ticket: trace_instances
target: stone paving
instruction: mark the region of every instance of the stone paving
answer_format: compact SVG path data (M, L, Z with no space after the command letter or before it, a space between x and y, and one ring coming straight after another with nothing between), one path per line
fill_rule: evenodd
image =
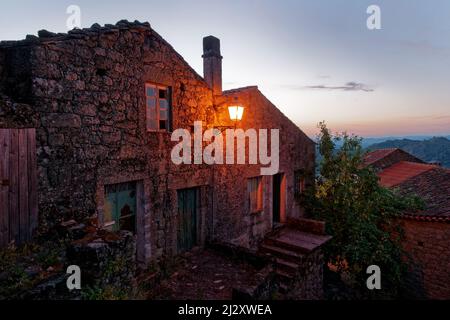
M169 279L165 280L156 288L150 292L148 298L151 299L164 300L168 299L189 300L199 299L210 300L228 300L232 298L232 288L238 286L251 286L255 280L255 274L259 272L256 268L248 264L233 259L211 250L207 249L205 250L197 249L189 253L183 255L179 268L171 275Z

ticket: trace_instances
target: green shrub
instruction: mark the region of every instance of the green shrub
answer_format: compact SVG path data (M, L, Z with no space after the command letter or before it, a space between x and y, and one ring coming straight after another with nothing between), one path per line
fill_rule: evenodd
M378 265L381 269L383 294L390 297L397 295L402 286L402 281L406 267L402 261L403 254L400 244L403 234L401 229L396 220L405 209L412 210L422 208L423 202L415 197L404 197L392 190L386 189L379 185L376 173L370 168L363 165L363 152L360 138L346 134L332 135L324 123L320 124L321 133L318 140L318 146L322 159L320 165L320 174L317 178L315 189L305 194L302 200L307 208L318 218L326 222L327 232L334 237L325 249L327 261L335 266L339 272L347 277L347 282L352 284L357 290L361 290L367 293L366 282L367 277L366 268L371 265ZM335 147L338 140L343 145L339 148Z

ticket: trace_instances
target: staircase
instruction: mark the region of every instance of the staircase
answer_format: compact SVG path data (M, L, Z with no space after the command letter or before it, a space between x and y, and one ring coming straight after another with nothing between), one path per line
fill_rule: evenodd
M268 235L260 247L260 252L272 258L274 262L276 277L281 293L286 293L294 283L294 279L305 273L305 262L309 254L331 239L331 237L323 234L318 234L306 231L293 226L285 226Z

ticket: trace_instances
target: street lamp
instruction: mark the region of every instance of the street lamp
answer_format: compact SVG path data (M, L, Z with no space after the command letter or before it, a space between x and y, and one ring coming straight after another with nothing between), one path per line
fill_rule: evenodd
M244 111L244 107L240 106L230 106L228 107L230 119L232 121L238 121L242 120L243 113Z

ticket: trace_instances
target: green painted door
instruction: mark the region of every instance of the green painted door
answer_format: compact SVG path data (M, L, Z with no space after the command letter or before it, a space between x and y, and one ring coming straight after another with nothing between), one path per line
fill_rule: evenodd
M136 182L127 182L129 183L124 183L105 186L105 222L114 222L111 228L115 231L120 230L127 230L134 233L136 230L136 212L137 208L136 193Z
M194 247L197 243L197 223L198 219L199 197L200 192L198 188L193 188L189 189L178 190L178 232L177 236L178 252L188 251Z

